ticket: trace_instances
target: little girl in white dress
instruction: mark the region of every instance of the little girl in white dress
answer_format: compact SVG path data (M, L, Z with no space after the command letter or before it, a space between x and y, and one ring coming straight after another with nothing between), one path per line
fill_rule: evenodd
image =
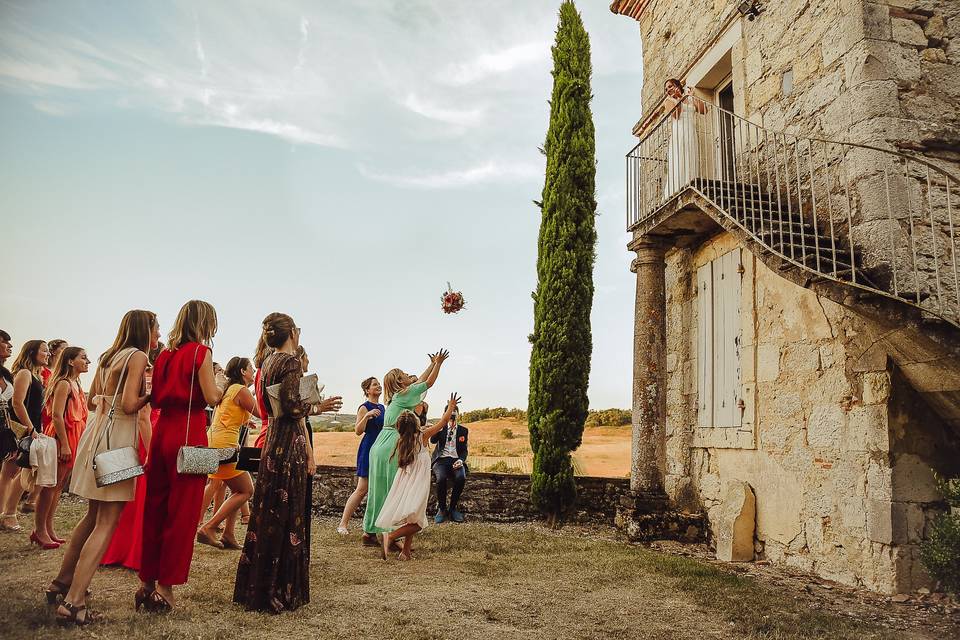
M397 559L409 561L413 536L427 526L426 510L430 492L431 472L431 458L428 448L429 438L439 432L448 423L459 403L460 399L455 393L450 396L445 415L433 425L421 430L419 420L413 412L406 410L398 417L396 426L399 436L392 456L396 456L399 468L376 521L376 527L394 530L383 535L383 558L385 561L391 544L402 537L405 543Z

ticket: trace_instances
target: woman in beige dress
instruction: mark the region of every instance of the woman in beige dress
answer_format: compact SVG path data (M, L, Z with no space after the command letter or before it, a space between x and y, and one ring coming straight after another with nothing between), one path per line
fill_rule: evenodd
M135 477L98 487L93 466L94 457L104 451L127 447L137 448L138 426L137 413L148 401L144 375L148 362L147 353L157 345L160 335L157 319L154 313L135 309L125 315L113 345L101 356L89 395L89 408L93 411L78 445L71 483L70 492L88 499L88 512L75 528L69 540L59 573L46 590L47 601L52 604L62 601L56 612L57 623L83 625L98 621L99 615L86 609L87 589L106 550L125 504L135 497ZM104 432L109 427L109 448ZM112 407L113 411L112 426L108 418Z

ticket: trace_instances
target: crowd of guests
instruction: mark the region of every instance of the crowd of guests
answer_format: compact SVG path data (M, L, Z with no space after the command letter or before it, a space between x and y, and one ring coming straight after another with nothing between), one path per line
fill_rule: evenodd
M312 483L316 467L309 416L342 409L339 395L312 402L301 396L301 379L310 363L300 341L301 330L289 315L274 312L264 318L254 359L232 357L224 369L214 363L211 344L217 329L217 315L211 304L194 299L181 307L164 346L156 314L136 309L125 314L112 345L98 357L89 392L85 393L79 379L92 365L84 348L58 340L27 340L10 368L12 337L0 329L0 531L22 532L17 510L35 515L30 542L47 551L64 547L60 569L44 591L59 624L88 625L101 617L86 606L91 581L100 565L121 565L136 571L142 584L133 597L135 609L161 613L176 607L175 587L188 581L195 542L240 551L233 600L247 609L279 613L308 603ZM436 479L438 507L434 522L464 521L457 505L467 476L468 430L457 423L459 396L451 393L440 421L428 425L426 398L450 352L439 350L419 377L394 368L380 381L373 376L360 383L366 399L357 411L355 430L360 439L356 464L357 486L345 505L337 532L348 536L350 518L366 497L361 544L378 548L383 558L411 559L415 535L425 527L432 474ZM185 451L194 446L239 451L249 443L250 429L258 425L256 481L229 456L213 473L192 473L182 464ZM53 526L61 494L66 490L87 500L87 511L69 536L61 538ZM236 519L247 525L242 543L236 535Z

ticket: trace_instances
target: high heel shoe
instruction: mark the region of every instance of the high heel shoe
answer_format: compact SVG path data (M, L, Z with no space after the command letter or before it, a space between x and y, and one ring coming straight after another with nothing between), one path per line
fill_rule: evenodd
M30 536L30 541L32 544L36 544L44 550L50 550L57 549L61 546L58 542L43 543L37 535L36 531L33 531Z
M155 590L149 590L145 587L141 587L135 594L134 598L135 600L135 611L139 612L141 608L146 607L147 612L151 610L151 598Z
M65 544L66 540L54 535L51 535L51 540L61 545Z
M54 579L45 591L46 600L49 605L54 605L59 603L62 598L65 598L69 590L69 585L66 585L59 581Z
M67 611L67 615L62 614L59 609L56 613L56 620L58 625L63 626L75 625L76 626L86 626L98 622L102 619L101 615L92 611L89 611L85 605L74 605L65 601L60 606ZM82 611L84 614L83 618L77 617Z

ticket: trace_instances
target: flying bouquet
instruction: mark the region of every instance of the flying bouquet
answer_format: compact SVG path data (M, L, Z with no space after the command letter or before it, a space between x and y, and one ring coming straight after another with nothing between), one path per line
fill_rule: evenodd
M461 292L452 290L450 283L448 281L448 290L441 295L441 302L442 310L447 314L452 314L461 311L465 306L465 301Z

